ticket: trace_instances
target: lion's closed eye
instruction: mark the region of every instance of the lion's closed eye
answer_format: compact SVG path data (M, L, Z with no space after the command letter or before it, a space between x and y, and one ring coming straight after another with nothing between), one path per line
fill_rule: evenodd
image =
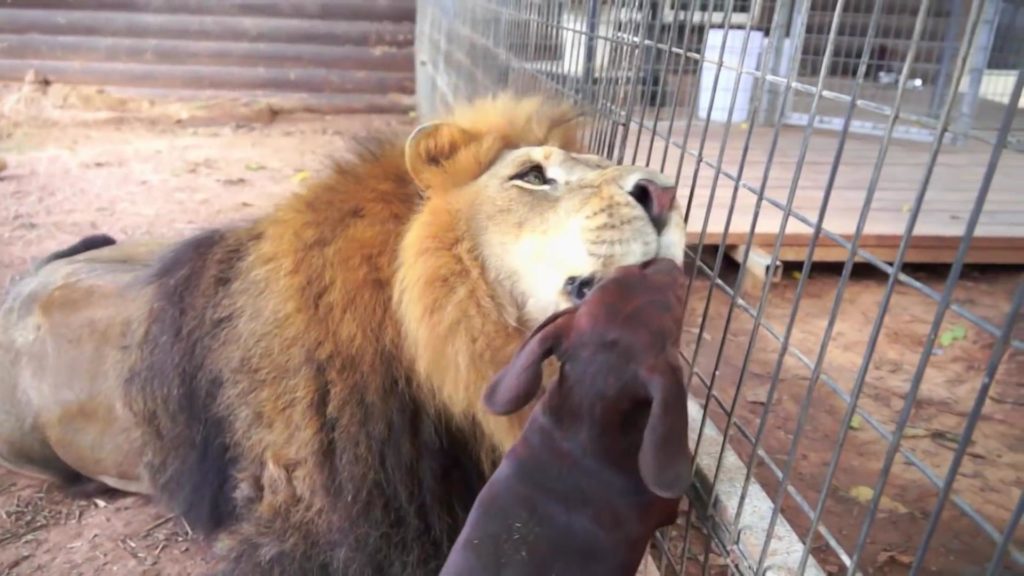
M532 164L525 168L514 174L510 179L514 184L525 185L529 188L547 188L556 182L547 177L544 167L539 164Z

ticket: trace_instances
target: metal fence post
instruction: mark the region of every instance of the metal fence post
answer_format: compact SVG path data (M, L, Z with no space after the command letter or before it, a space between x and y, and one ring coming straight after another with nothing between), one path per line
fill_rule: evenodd
M597 37L599 10L599 0L589 0L587 12L586 33L586 41L584 51L584 94L587 102L593 102L594 80L594 65Z
M972 129L982 83L995 35L1002 0L977 0L984 2L980 21L965 73L966 79L964 94L961 99L958 115L954 121L951 132L951 142L956 145L961 145L966 141ZM952 90L959 91L960 86L951 86Z
M772 52L765 55L763 62L764 73L783 77L786 63L790 56L787 48L792 48L792 43L788 41L789 36L788 32L793 13L793 0L777 0L772 18L769 35L775 39ZM763 125L773 125L779 117L779 108L782 104L783 88L770 83L765 86L764 104L760 109L756 122Z
M965 13L961 0L946 0L949 7L949 15L942 43L939 70L929 106L929 115L938 118L944 102L950 90L955 89L951 84L951 75L955 60L956 54L959 48L956 42L957 37L963 33L964 19Z

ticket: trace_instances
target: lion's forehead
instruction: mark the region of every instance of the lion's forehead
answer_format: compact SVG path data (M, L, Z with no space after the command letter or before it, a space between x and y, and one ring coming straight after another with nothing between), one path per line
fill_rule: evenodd
M571 152L556 147L546 146L520 148L509 153L504 161L515 164L537 163L544 166L548 177L559 182L569 182L587 177L614 167L614 164L601 156Z
M573 183L584 179L589 178L598 173L602 173L610 167L602 166L577 161L574 159L570 159L562 162L554 162L546 166L547 174L548 177L560 183Z
M555 147L547 146L521 148L513 152L509 161L520 164L535 162L544 166L547 177L561 184L571 184L578 183L595 184L594 179L597 175L602 182L613 183L624 189L630 189L640 180L650 180L661 186L674 186L673 180L666 175L654 170L640 166L626 165L618 165L598 155L575 153Z

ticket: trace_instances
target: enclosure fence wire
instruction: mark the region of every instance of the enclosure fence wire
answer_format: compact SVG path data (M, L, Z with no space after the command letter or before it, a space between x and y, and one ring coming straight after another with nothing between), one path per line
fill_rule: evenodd
M688 298L699 319L692 341L682 352L693 366L689 391L702 402L695 453L713 451L709 469L699 469L695 498L676 526L660 532L652 543L662 574L710 573L718 569L761 575L773 567L820 574L824 565L851 575L871 569L877 558L868 558L880 516L895 505L885 495L895 468L908 468L931 496L901 559L911 575L946 561L936 539L950 532L969 533L974 556L963 560L989 574L1024 571L1019 525L1024 505L1020 475L998 495L1004 507L998 513L957 489L997 377L1009 378L1006 358L1024 352L1021 323L1024 282L1019 279L998 317L977 310L957 292L981 228L991 220L987 200L1007 187L998 167L1022 165L1019 110L1024 82L1024 14L1018 0L894 0L419 0L417 23L417 95L421 115L433 116L463 100L504 90L570 99L583 107L592 119L582 135L590 150L614 161L653 167L676 177L688 226L687 258L695 267ZM929 367L948 345L941 342L952 317L989 341L973 399L950 441L948 463L924 456L903 440L921 432L911 425ZM940 196L952 150L974 151L985 165L963 202L959 236L941 280L932 283L908 265L921 246L914 233L927 221L926 202ZM908 294L935 306L918 355L892 414L881 414L863 404L895 300ZM829 365L857 263L882 275L885 286L870 312L862 358L851 375ZM829 512L843 496L834 490L853 456L847 453L852 431L865 428L883 448L875 460L853 464L870 470L873 480L858 493L862 506L854 517ZM883 256L869 241L873 209L890 203L886 187L910 146L917 154L892 248ZM838 280L815 344L801 310L819 254L837 252ZM812 481L796 480L803 445L821 434L812 420L821 392L838 405L830 453ZM807 372L806 381L786 422L784 454L766 448L772 433L770 416L795 365ZM766 348L772 358L760 417L743 418L739 404ZM797 263L788 313L769 314L781 261ZM859 206L845 200L844 167L854 153L865 156ZM724 378L728 352L742 350L737 377ZM829 224L835 211L847 212L853 226L841 232ZM763 261L762 283L749 291L754 258ZM792 252L786 234L799 228L803 251ZM730 273L726 245L740 246L735 273ZM771 507L763 516L750 516L762 498L761 485ZM733 453L744 455L738 477L727 465ZM786 548L790 532L800 544L795 552ZM895 558L893 551L871 550L880 558ZM806 187L815 186L815 202L806 201ZM792 174L774 171L781 162Z

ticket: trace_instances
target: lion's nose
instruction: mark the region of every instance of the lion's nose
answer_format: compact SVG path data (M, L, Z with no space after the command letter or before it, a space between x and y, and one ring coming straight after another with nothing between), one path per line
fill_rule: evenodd
M629 193L641 206L645 210L656 230L661 233L667 224L668 216L676 195L676 187L662 186L650 179L641 179L635 183Z

